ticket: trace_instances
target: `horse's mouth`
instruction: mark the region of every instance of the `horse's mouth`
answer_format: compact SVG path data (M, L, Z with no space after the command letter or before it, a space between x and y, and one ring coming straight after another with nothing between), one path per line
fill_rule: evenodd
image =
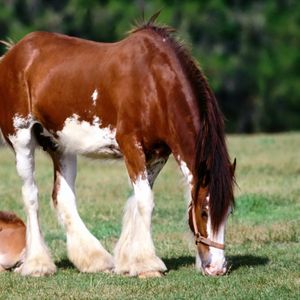
M217 266L218 265L213 265L209 264L205 266L202 266L202 274L206 276L221 276L226 274L228 270L227 267L227 262L225 261L221 267Z

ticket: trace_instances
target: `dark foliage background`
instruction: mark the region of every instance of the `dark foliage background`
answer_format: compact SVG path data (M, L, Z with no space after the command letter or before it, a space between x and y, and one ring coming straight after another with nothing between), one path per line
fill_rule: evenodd
M89 39L111 42L123 38L135 20L142 16L143 10L147 19L158 10L163 8L158 22L175 27L180 36L191 48L192 53L196 57L214 89L222 109L227 119L226 127L228 132L254 132L265 131L270 132L300 129L300 0L212 0L208 1L200 0L179 1L163 0L144 1L104 0L0 0L0 39L10 38L18 42L26 33L36 30L54 31Z

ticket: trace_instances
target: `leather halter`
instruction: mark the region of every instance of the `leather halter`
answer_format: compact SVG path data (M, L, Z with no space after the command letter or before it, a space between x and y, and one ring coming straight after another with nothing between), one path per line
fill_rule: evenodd
M223 250L225 249L225 245L220 243L215 242L201 235L198 229L196 221L196 217L195 206L193 202L192 202L190 207L192 214L192 221L194 232L195 244L197 245L201 243L201 244Z

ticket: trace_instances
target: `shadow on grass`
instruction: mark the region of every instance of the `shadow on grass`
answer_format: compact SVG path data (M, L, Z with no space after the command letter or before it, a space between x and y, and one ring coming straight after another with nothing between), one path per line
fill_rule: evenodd
M242 267L252 267L264 265L268 265L269 259L266 257L250 255L235 255L233 256L228 256L227 258L228 262L228 266L230 266L230 273ZM193 266L195 263L195 257L189 256L183 256L175 258L167 258L163 259L164 263L165 263L168 270L177 270L183 267ZM60 269L76 269L72 263L66 258L56 262L56 266Z
M181 256L183 257L171 258L167 258L163 259L164 262L168 270L176 270L182 267L193 265L195 262L195 257L189 256Z
M228 256L227 258L228 260L228 264L230 267L230 272L234 271L240 268L245 266L248 267L252 267L264 265L267 265L269 261L270 260L266 257L251 255L236 255L232 256Z
M232 256L227 256L228 264L230 267L230 272L234 271L240 268L245 266L249 267L253 267L268 264L269 260L267 257L256 256L252 255L236 255ZM163 259L166 265L169 270L176 270L182 267L190 266L195 264L195 257L189 256L184 256L180 257L174 258L169 258Z
M66 269L64 270L71 269L76 269L72 263L66 258L63 259L57 262L56 263L57 268L62 269Z

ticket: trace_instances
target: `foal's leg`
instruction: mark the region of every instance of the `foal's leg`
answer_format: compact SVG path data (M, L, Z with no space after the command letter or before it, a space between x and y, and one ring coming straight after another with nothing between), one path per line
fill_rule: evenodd
M70 154L51 153L54 164L55 172L55 179L53 193L52 195L54 206L65 228L67 237L67 245L68 257L79 270L83 272L95 272L113 269L113 258L103 247L99 241L91 234L84 224L79 215L77 210L74 186L76 175L76 155Z
M128 171L134 190L134 195L129 198L125 209L122 232L119 240L116 245L114 252L115 256L115 272L121 274L127 274L132 277L138 275L141 277L160 276L161 272L166 271L166 267L162 260L156 256L154 246L151 235L151 218L154 205L153 196L146 168L145 156L143 152L136 142L126 140L123 144L124 146L122 150Z
M15 135L8 137L15 151L16 157L16 165L17 171L23 182L22 191L23 199L27 215L26 247L26 254L24 263L19 270L22 275L26 275L39 276L51 274L55 272L56 268L52 261L48 250L41 233L38 218L38 191L34 177L34 157L35 141L33 137L31 128L26 128L18 129Z

